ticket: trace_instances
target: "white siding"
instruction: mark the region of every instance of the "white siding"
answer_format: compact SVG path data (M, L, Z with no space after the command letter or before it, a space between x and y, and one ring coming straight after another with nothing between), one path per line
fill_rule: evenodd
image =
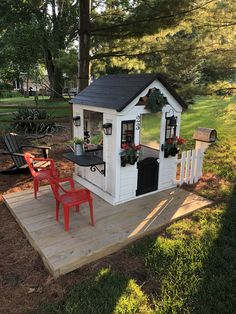
M103 123L112 123L112 135L103 135L103 159L106 163L106 170L105 183L104 190L108 193L115 197L115 184L116 180L115 179L117 175L116 158L117 136L116 129L117 131L117 116L112 115L104 113L103 119Z
M120 170L120 188L119 199L120 201L133 199L136 195L137 183L137 164L133 165L126 165L126 167L121 167Z
M176 169L177 165L176 161L177 157L170 157L166 158L163 158L160 164L159 173L159 182L158 189L161 190L173 187L174 186L176 186Z

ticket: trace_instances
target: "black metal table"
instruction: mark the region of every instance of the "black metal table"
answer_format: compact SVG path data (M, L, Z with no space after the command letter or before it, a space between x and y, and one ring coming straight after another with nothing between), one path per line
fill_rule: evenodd
M75 155L74 152L69 152L64 154L63 153L63 157L69 160L82 167L90 167L90 170L93 172L98 171L105 176L105 162L100 157L92 155L88 152L84 152L84 154L82 155ZM103 169L101 170L96 166L99 165L103 165Z

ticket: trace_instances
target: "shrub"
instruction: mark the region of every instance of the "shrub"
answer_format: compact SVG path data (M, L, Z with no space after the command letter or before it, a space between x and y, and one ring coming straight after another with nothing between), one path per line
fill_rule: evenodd
M8 91L13 90L13 88L12 84L6 83L0 83L0 91Z
M51 133L55 132L58 128L58 127L54 121L51 121L56 118L50 113L49 113L45 110L26 108L19 108L17 112L14 115L12 127L15 131L22 133L31 133L42 134ZM27 120L41 120L43 121L35 122L27 122Z

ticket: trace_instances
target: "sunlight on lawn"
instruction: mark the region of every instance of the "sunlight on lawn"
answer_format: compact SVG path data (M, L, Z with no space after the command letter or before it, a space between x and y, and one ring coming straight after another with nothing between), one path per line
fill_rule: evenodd
M142 313L149 314L153 313L148 304L148 298L142 291L139 285L132 279L130 279L125 275L107 268L103 268L89 278L74 286L69 292L64 302L59 305L43 304L39 312L41 314L57 313L78 314L76 313L85 314L118 314L127 313L125 314Z

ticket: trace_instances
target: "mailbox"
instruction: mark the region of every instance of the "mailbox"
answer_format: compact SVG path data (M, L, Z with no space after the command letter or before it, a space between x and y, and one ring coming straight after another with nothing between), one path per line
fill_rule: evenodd
M208 143L212 143L216 141L217 137L217 133L215 129L205 128L200 128L200 127L196 129L193 137L195 140L204 142Z

